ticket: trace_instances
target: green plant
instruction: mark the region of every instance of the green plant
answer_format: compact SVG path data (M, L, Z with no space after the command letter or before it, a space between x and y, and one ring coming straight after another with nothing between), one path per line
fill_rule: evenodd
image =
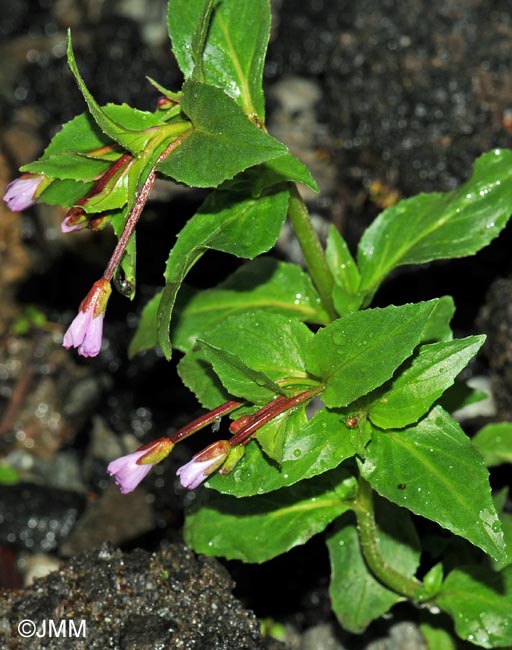
M422 303L372 308L372 299L382 283L396 267L470 255L487 245L505 226L512 210L512 150L495 150L477 159L471 178L456 191L415 196L386 209L363 234L354 258L340 233L332 227L323 251L296 183L317 189L309 170L266 131L261 79L270 27L269 0L170 0L168 21L173 51L186 80L178 93L151 81L164 96L152 114L123 105L98 106L80 76L69 41L67 58L90 111L65 124L38 161L21 168L26 175L9 186L5 199L18 210L36 200L69 208L63 230L112 226L119 241L102 278L95 283L63 341L88 357L100 352L101 329L113 275L121 267L132 296L135 289L135 227L158 173L190 186L214 188L202 206L183 228L166 261L163 289L146 305L129 351L132 355L158 344L169 359L173 349L180 351L179 374L208 412L168 438L163 438L111 463L109 469L124 491L130 491L182 439L230 414L229 436L212 444L178 471L185 486L193 488L209 479L186 520L185 538L198 552L262 563L324 531L332 565L331 594L334 612L345 629L358 632L405 598L432 612L444 611L452 617L457 635L484 648L512 646L512 570L508 553L512 531L511 516L503 511L506 494L491 495L487 465L511 461L511 424L492 425L471 441L448 411L475 398L469 389L452 390L458 375L483 344L483 335L454 340L450 324L455 305L448 295ZM182 300L176 299L190 269L209 248L249 260L218 286L202 292L190 289ZM273 248L287 215L302 248L308 270L261 255ZM421 627L431 647L450 633L437 628L433 616ZM419 540L416 514L440 526Z

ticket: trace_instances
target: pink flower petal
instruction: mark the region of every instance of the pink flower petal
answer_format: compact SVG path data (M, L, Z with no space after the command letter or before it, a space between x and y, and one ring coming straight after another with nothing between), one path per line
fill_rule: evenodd
M18 212L24 210L31 206L35 203L34 195L39 185L43 179L41 175L31 176L21 177L14 180L8 184L3 198L11 211Z

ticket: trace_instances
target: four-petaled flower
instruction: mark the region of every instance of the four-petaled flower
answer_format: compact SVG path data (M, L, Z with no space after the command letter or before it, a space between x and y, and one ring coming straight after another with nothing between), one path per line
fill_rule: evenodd
M17 212L22 211L30 207L36 202L35 198L35 194L40 184L45 177L43 175L25 174L20 177L12 181L8 184L3 198L10 210Z
M195 489L212 474L221 467L229 455L232 448L228 441L220 440L213 443L197 454L187 463L178 469L176 473L180 478L182 486L189 489Z
M103 278L95 283L86 297L82 302L77 315L65 333L63 340L64 347L68 349L71 347L77 348L79 355L86 357L90 357L98 355L101 349L104 317L106 307L111 291L111 286L109 281Z
M134 490L137 486L146 476L155 464L161 461L171 452L174 445L169 438L160 438L138 449L132 453L116 459L108 464L107 471L113 477L120 488L121 493L125 494Z

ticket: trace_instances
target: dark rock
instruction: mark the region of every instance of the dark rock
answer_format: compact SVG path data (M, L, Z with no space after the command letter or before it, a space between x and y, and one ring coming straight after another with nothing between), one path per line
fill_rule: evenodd
M0 485L0 543L34 552L47 552L57 549L70 532L85 506L85 498L78 493L29 483L20 483L13 485Z
M0 591L0 646L9 650L35 650L46 647L56 650L71 648L69 638L34 637L24 640L17 635L17 624L26 618L39 624L52 619L56 625L64 618L74 619L76 628L85 620L86 638L73 638L73 650L154 650L262 650L265 646L261 638L257 620L251 612L244 609L231 593L234 584L215 559L195 556L189 549L180 545L164 545L160 551L152 554L139 550L124 554L106 545L99 550L87 552L74 558L62 569L36 581L33 587L18 591Z

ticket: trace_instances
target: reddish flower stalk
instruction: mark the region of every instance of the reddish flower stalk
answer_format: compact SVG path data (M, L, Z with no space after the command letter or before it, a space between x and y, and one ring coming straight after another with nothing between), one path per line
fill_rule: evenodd
M148 199L152 188L156 179L156 164L149 174L137 195L135 203L130 214L127 219L122 233L104 272L103 277L110 281L114 274L116 269L120 263L129 240ZM174 140L170 144L159 157L157 163L164 159L178 147L189 132L185 132Z
M125 153L108 168L85 196L78 200L75 205L68 210L64 219L61 223L61 230L65 233L83 229L87 224L89 220L89 216L81 206L85 205L89 199L95 196L103 191L109 181L121 170L129 165L133 159L131 154Z
M242 402L233 400L224 403L202 415L178 430L170 437L173 443L175 444L180 441L205 427L223 416L228 414L243 405Z
M280 396L249 417L250 421L235 434L228 442L233 446L243 444L247 444L251 439L255 432L265 424L269 422L279 415L290 409L310 400L323 390L323 386L317 386L289 398Z

